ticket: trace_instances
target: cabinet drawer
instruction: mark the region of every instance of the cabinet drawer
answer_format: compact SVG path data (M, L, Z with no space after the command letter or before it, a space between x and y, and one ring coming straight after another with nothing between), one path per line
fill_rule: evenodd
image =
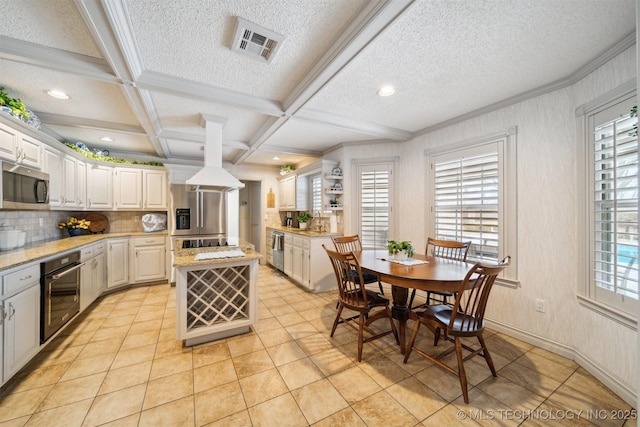
M310 249L310 239L306 238L308 239L303 239L303 249ZM332 247L330 247L331 250L335 249Z
M284 243L287 244L292 244L293 236L290 234L285 233L284 236Z
M40 283L40 264L32 264L34 265L15 271L4 276L3 284L4 282L4 295L8 295L19 290Z
M163 236L151 236L147 237L138 237L134 239L134 246L136 247L156 245L164 245L165 243L165 237Z
M298 247L302 247L303 243L304 240L308 240L301 237L293 237L293 245Z
M81 250L81 261L83 262L89 259L95 255L95 247L92 245L87 247L83 247Z
M106 243L102 242L100 243L98 243L93 246L93 255L95 256L99 255L103 255L105 251L106 247Z

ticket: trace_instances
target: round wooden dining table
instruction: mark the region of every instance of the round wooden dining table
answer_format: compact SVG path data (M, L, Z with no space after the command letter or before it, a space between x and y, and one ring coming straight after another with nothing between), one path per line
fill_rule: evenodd
M418 254L414 254L412 259L416 261L424 261L424 263L410 265L389 261L388 251L381 249L372 249L353 253L362 269L379 276L379 280L392 285L392 313L394 318L398 320L399 326L400 350L403 355L405 351L406 323L410 316L410 307L407 306L409 289L415 289L429 291L446 291L453 292L457 291L473 264Z

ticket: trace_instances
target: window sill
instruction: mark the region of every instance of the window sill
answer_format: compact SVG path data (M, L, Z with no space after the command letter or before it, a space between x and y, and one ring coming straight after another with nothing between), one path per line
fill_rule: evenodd
M501 285L501 286L513 289L518 289L516 288L520 287L520 281L506 278L497 277L499 278L496 278L495 284Z
M578 300L579 304L606 317L631 329L637 332L637 318L624 312L614 310L613 308L581 295L576 295Z

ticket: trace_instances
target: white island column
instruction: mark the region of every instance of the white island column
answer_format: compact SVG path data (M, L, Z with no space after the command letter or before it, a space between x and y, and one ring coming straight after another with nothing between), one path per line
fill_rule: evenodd
M178 251L173 263L176 268L176 294L177 338L184 341L186 347L249 332L251 327L257 320L257 278L260 255L249 249L242 252L245 256L196 260L196 256L199 252L214 256L232 251L229 249L200 248Z

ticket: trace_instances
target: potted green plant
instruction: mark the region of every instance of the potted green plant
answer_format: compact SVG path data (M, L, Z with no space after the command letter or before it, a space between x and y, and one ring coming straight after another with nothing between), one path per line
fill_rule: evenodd
M25 120L29 118L30 114L27 110L26 105L19 99L15 98L11 98L8 94L4 89L4 87L0 87L0 106L5 107L11 110L11 114L17 117L25 119Z
M311 220L312 218L309 213L305 212L300 212L298 216L297 217L299 224L299 228L302 229L306 229L307 227L307 222Z
M295 167L293 165L285 164L287 165L282 165L280 169L280 173L281 175L285 175L291 172L295 171Z
M389 240L388 243L387 248L390 258L402 260L407 258L411 258L414 254L414 249L410 241L406 241L398 242L393 240Z

